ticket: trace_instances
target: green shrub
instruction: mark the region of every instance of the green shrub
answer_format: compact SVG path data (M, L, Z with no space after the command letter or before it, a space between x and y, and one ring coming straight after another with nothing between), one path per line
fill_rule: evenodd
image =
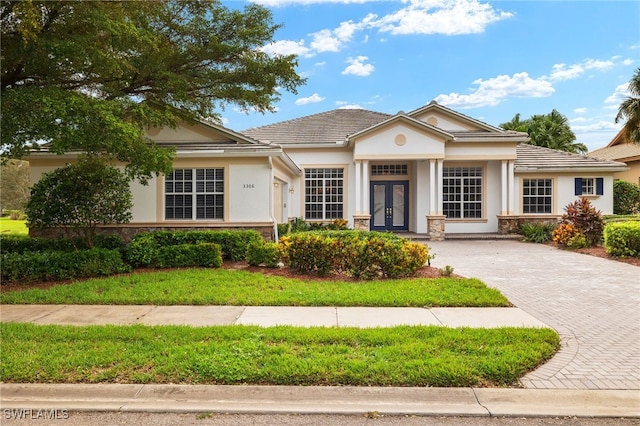
M592 246L597 245L601 242L604 228L604 221L600 211L597 211L586 197L582 197L581 199L567 205L561 220L562 224L569 224L574 226L580 233L584 235L588 246Z
M94 248L90 250L82 250L70 252L56 251L48 251L25 253L9 253L1 255L0 275L3 281L15 282L52 281L110 275L118 273L128 272L132 269L123 262L120 251Z
M428 257L428 251L425 245L408 241L389 233L354 231L317 231L313 232L299 233L281 239L280 246L283 260L290 268L305 273L316 273L324 275L330 272L344 272L356 278L362 279L391 278L410 276L426 264Z
M520 233L524 238L525 242L526 241L537 243L544 243L552 240L552 233L556 225L557 224L551 223L546 223L542 224L536 223L524 223L520 228Z
M627 215L640 213L640 186L634 183L622 180L615 180L613 184L613 213L619 215Z
M581 248L588 247L589 246L585 237L584 234L579 233L570 238L567 242L566 247L573 250Z
M32 237L25 235L20 235L10 234L0 236L0 253L20 253L50 251L67 251L84 250L88 249L87 245L85 240L80 238L67 239L63 238L52 239L48 238ZM94 248L113 249L121 250L126 246L118 235L96 235L94 238Z
M234 261L245 260L247 248L251 243L264 241L261 236L256 230L223 230L221 231L158 231L139 234L134 236L127 249L127 261L135 266L150 266L154 264L158 255L158 248L183 244L212 243L220 245L223 259Z
M607 253L613 256L624 257L640 257L640 222L635 221L631 222L620 222L607 224L604 230L604 245Z
M249 265L254 266L259 266L263 265L270 268L277 268L280 260L280 253L278 249L278 245L276 243L268 242L254 242L249 245L247 252L246 259Z
M213 243L198 243L194 244L180 244L160 247L157 251L156 260L154 266L161 268L190 267L205 267L216 268L222 266L222 259L220 246Z

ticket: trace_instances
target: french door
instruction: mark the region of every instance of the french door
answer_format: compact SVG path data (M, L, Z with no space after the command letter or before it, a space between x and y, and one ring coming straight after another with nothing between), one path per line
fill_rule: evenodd
M408 186L408 181L372 181L370 187L371 199L370 211L372 216L371 221L371 230L388 231L404 231L408 230L409 207L408 204L409 199Z

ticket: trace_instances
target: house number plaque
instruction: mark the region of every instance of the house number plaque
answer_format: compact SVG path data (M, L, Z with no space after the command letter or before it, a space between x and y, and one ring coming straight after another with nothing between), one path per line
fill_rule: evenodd
M255 188L255 184L251 183L246 183L244 184L243 185L243 189L253 189Z

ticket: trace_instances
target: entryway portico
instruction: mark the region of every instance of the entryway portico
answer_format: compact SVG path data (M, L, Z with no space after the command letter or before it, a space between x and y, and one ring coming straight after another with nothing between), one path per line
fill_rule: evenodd
M517 144L526 140L526 134L504 131L442 108L435 104L430 104L423 109L407 114L401 113L349 137L349 143L353 148L355 178L354 183L355 212L353 216L355 228L369 230L409 231L427 235L434 240L444 239L445 224L448 232L499 232L499 218L515 214L515 198L517 191L514 174Z

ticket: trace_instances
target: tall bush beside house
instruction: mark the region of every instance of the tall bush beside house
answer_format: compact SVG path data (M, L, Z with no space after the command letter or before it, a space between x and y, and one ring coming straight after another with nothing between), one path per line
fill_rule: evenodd
M640 214L640 185L630 182L622 180L615 180L613 184L613 213L619 215L623 215Z
M631 221L627 222L608 223L604 230L604 245L607 253L613 256L624 257L640 257L640 221Z
M556 243L573 248L577 248L577 246L593 246L597 245L601 242L604 225L604 221L602 217L601 212L595 209L587 198L583 197L567 205L559 226L554 232L553 236ZM583 235L585 241L582 245L582 240L579 234ZM570 244L572 238L575 244ZM557 235L563 235L562 239ZM567 234L573 234L568 237ZM580 240L578 245L578 239Z
M45 175L33 186L30 198L26 206L27 221L30 228L42 229L59 227L68 233L69 237L78 237L84 240L87 247L93 248L97 225L128 223L131 219L132 195L129 186L129 180L123 172L107 164L102 158L86 156L81 158L77 163L65 166Z

